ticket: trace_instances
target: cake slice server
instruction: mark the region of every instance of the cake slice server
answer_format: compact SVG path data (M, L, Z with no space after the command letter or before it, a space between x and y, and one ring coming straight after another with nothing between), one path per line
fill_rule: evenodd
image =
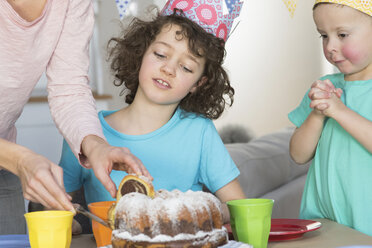
M105 221L82 207L81 205L74 203L73 205L77 213L83 214L85 216L107 227L111 229L111 228L108 222L106 221Z

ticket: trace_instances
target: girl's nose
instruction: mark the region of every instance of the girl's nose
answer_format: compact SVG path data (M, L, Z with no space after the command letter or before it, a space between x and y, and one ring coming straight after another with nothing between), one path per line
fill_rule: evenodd
M168 61L162 65L161 70L163 72L168 76L175 76L176 72L176 67L175 63L171 62L172 61Z

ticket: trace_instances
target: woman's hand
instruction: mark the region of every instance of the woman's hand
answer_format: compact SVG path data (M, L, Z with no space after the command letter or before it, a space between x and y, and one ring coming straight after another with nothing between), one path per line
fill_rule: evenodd
M49 209L69 210L75 213L74 209L71 202L71 198L65 191L63 181L63 172L62 168L50 161L44 157L27 149L17 158L16 168L14 172L20 179L22 186L24 198L31 201L40 203Z
M116 147L109 145L106 141L99 137L94 135L90 135L85 137L82 143L82 149L83 153L87 158L87 163L83 164L86 166L93 169L96 177L101 181L104 186L110 193L112 197L116 197L116 187L110 177L111 170L122 170L128 173L132 173L145 176L152 180L153 179L145 167L140 160L131 153L128 148L122 147Z

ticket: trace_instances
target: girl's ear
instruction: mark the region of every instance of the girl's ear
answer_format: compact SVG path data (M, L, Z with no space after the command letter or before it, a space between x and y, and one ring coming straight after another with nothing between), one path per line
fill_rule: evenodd
M202 76L196 84L191 88L190 93L194 93L197 89L197 88L201 86L205 83L207 82L208 78L206 76Z

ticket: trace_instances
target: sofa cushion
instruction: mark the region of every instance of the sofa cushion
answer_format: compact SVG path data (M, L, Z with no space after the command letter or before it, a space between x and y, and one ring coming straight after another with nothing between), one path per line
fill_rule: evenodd
M274 199L274 203L272 211L272 218L299 218L299 215L302 197L304 187L306 180L307 175L302 175L291 181L260 197L263 198Z
M289 151L289 142L294 128L288 127L273 133L256 138L247 143L241 143L227 144L226 146L232 158L241 172L241 174L238 179L245 193L248 198L259 197L302 175L307 173L309 163L302 165L298 165L290 158Z

